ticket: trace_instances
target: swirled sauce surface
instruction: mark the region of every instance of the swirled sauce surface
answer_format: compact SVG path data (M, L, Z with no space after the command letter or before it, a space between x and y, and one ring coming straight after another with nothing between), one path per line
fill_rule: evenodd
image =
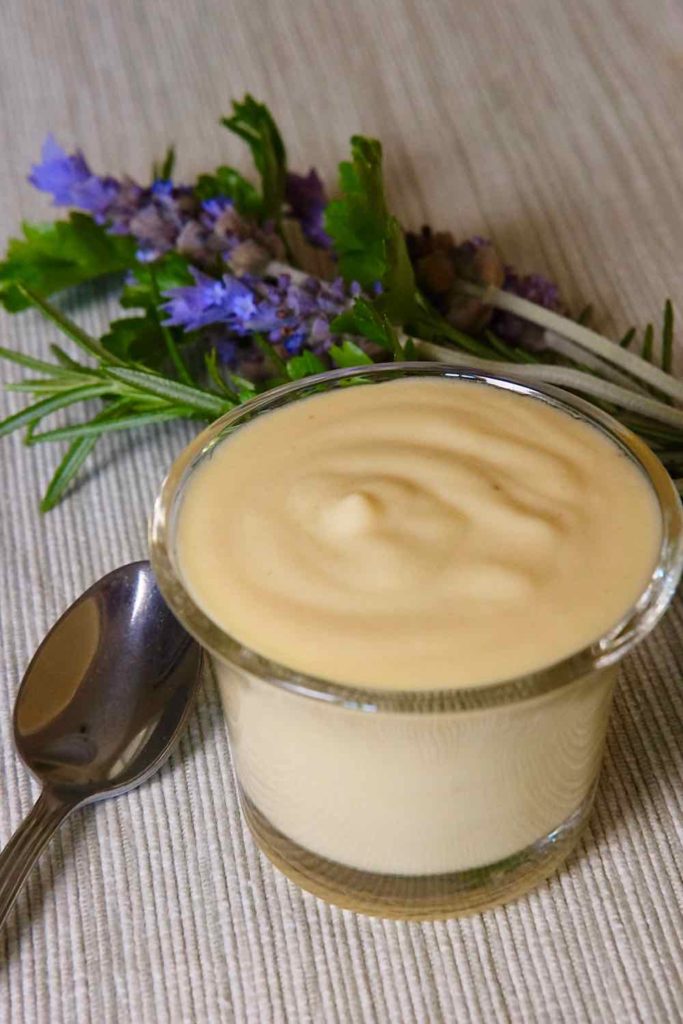
M179 512L177 535L179 564L188 590L210 618L244 645L293 669L347 683L393 689L448 688L484 684L540 669L588 645L617 623L642 593L656 563L661 534L660 516L652 488L637 467L597 429L538 400L480 383L424 377L344 388L305 399L259 417L218 445L191 480Z

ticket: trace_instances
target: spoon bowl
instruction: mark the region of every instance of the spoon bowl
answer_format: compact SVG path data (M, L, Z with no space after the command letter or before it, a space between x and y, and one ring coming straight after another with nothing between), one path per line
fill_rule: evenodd
M18 753L44 788L36 804L0 856L0 927L29 871L56 828L76 807L128 791L148 779L168 757L186 723L200 680L202 649L177 622L162 599L148 561L140 561L121 567L95 583L58 620L43 641L27 668L15 705L14 736Z

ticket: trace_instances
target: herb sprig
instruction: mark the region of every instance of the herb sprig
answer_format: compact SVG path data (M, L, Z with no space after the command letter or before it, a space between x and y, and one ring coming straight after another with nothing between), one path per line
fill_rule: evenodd
M33 306L76 348L80 358L52 343L50 360L38 359L9 348L0 348L0 357L24 368L28 376L6 387L30 397L29 405L0 422L0 435L24 428L28 446L55 441L67 445L40 508L55 507L104 434L177 419L210 421L261 391L335 366L352 367L378 360L425 358L476 366L534 381L559 384L603 406L650 442L675 477L683 471L683 384L673 376L674 310L667 300L659 339L650 324L640 338L634 327L616 345L590 328L590 309L571 319L554 285L538 275L523 277L504 265L489 242L476 238L457 244L447 232L406 234L389 207L383 177L381 143L354 135L349 159L340 165L340 192L330 203L318 173L297 174L288 169L285 145L269 110L248 94L221 123L248 145L259 177L257 185L227 164L185 186L174 183L174 147L154 167L150 185L94 174L81 153L67 154L49 137L29 180L71 211L67 219L49 224L24 224L0 265L0 304L13 313ZM86 282L113 276L120 280L123 315L114 319L100 338L92 337L50 300L50 296ZM56 411L88 407L89 417L55 426L47 422Z
M21 286L17 286L25 299L55 324L87 355L94 358L94 363L79 362L54 345L55 360L51 362L33 358L12 350L0 348L0 356L37 374L5 387L9 390L32 394L34 401L23 409L0 422L0 437L22 427L27 429L26 441L29 446L48 441L69 441L69 446L41 502L40 509L45 512L58 503L97 441L103 434L181 418L209 421L230 410L238 400L205 388L183 383L131 363L126 365L46 300ZM39 424L53 413L97 398L105 401L105 407L88 420L66 426L40 431Z

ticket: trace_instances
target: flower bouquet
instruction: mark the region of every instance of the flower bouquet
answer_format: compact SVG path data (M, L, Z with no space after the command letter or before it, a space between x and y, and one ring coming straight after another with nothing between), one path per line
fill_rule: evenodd
M539 275L522 276L503 262L491 243L478 237L457 242L448 231L406 232L388 209L382 173L382 149L378 140L356 136L351 139L351 160L341 163L338 196L330 199L315 169L301 175L288 169L285 146L268 108L247 95L221 123L249 146L258 175L256 184L227 164L187 185L174 181L174 150L152 168L150 184L94 174L80 151L69 155L49 136L28 181L71 211L66 219L46 224L24 224L21 238L11 240L0 268L0 301L11 314L35 306L78 349L77 353L52 343L44 360L2 347L0 356L29 370L29 376L6 387L31 395L30 405L0 422L0 435L25 427L27 443L64 442L66 449L40 505L50 510L62 497L103 434L181 418L207 422L266 389L335 367L350 367L378 361L431 359L558 385L594 400L649 442L675 478L683 462L683 384L672 375L673 309L667 300L660 332L649 324L640 340L632 328L617 344L590 328L588 307L572 318L554 285ZM85 332L51 297L67 289L106 277L117 283L122 313L99 339ZM100 404L90 418L50 427L44 421L55 412L93 400Z

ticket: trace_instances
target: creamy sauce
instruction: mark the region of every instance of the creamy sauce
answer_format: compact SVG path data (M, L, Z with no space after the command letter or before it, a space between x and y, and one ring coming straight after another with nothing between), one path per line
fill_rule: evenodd
M641 471L598 430L540 401L482 384L425 377L345 388L303 400L260 417L217 446L191 479L179 513L176 543L186 588L207 615L241 643L291 668L335 681L380 688L446 688L484 684L543 668L595 641L622 618L645 588L656 562L662 533L655 496Z
M531 700L474 711L432 714L368 713L294 695L215 659L214 669L229 726L232 754L241 788L248 799L273 827L309 852L352 868L383 874L434 875L495 864L545 838L589 805L601 759L616 669L612 666Z

